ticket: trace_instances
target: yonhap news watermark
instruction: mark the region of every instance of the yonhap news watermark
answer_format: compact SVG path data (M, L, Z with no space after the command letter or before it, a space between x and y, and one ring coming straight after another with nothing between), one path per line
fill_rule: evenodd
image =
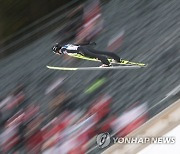
M122 144L174 144L176 141L175 137L171 136L163 136L159 137L155 136L139 137L114 137L116 136L111 137L111 135L107 132L103 132L105 133L98 134L96 138L97 145L101 148L104 148L110 145L111 144L117 144L115 143Z

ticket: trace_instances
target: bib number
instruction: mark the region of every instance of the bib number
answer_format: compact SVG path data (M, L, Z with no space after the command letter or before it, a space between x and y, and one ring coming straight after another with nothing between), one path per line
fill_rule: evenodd
M68 50L77 50L79 46L71 45L67 45L66 48Z

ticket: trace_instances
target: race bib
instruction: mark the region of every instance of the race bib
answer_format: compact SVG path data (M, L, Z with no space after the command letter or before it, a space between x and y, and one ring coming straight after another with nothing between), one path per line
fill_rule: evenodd
M63 47L66 48L68 50L77 50L79 46L74 45L70 44L66 45Z

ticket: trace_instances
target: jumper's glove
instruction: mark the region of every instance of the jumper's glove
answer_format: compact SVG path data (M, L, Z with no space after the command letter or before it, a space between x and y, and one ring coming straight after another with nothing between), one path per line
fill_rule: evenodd
M66 49L65 48L61 48L59 51L60 54L67 54L68 53Z

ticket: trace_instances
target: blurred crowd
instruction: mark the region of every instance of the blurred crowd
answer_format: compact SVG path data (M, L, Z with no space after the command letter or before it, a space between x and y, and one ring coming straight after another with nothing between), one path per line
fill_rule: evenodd
M96 80L83 91L84 97L77 100L76 94L67 92L61 88L61 84L65 84L63 78L59 78L45 89L45 95L50 98L48 110L43 111L39 105L35 103L29 105L28 96L26 96L25 88L23 84L19 85L10 93L0 99L0 153L22 153L37 154L41 153L48 154L83 154L91 148L95 142L91 142L97 134L104 132L108 132L114 135L122 137L125 136L145 122L148 117L147 108L147 104L142 102L136 103L123 111L123 113L114 112L112 109L113 99L111 95L104 93L99 94L99 88L106 85L108 79L103 77ZM96 0L91 0L78 6L67 16L68 22L64 28L59 31L57 37L59 42L63 43L74 38L76 43L90 41L98 35L103 29L104 24L103 23L100 1ZM109 48L116 47L111 50L116 50L119 46L122 39L123 31L122 31L109 42ZM90 104L83 108L83 104L86 104L90 97L91 99Z
M85 109L79 104L86 103L86 99L82 100L78 100L72 95L62 90L62 84L64 84L63 78L59 78L46 89L45 94L52 98L49 103L49 107L46 112L42 111L40 107L36 104L30 104L26 102L27 97L23 85L18 85L16 89L0 101L0 110L1 114L0 119L1 124L0 145L1 153L20 153L18 152L37 154L41 153L48 154L83 154L92 147L95 142L91 143L94 137L98 134L104 132L108 132L114 135L122 137L125 136L145 122L147 119L147 103L136 103L128 108L121 114L113 111L111 107L113 103L113 99L111 95L102 93L91 99L90 104ZM96 88L92 91L88 93L84 91L84 98L92 97L93 93L97 93L107 82L104 79L104 83L100 85L97 84L102 78L97 79L85 90L91 89L96 84Z
M107 31L107 28L104 22L101 5L102 5L100 0L87 0L87 1L79 5L68 14L65 21L66 22L65 26L61 27L56 36L56 41L60 43L64 44L74 39L74 43L78 44L86 42L89 42L96 39L98 35L99 35L103 32ZM107 46L107 50L111 51L115 51L116 50L121 46L124 33L124 29L120 28L109 40Z
M71 11L66 17L67 23L57 34L58 41L62 43L66 43L68 41L72 39L75 39L75 41L77 44L83 42L88 42L96 37L103 29L103 21L101 9L101 5L99 0L95 1L97 0L90 1L90 0L81 4Z

